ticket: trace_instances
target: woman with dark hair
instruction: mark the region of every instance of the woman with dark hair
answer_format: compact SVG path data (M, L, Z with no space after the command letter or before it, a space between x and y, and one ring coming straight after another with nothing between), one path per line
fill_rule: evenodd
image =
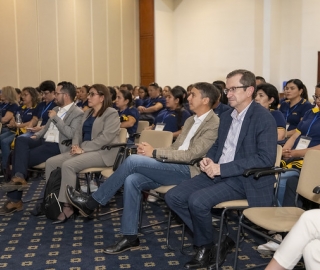
M287 133L287 137L291 137L294 133L296 128L306 112L312 108L312 104L308 100L308 95L306 87L301 80L297 79L292 79L286 82L284 93L285 91L286 100L281 105L279 110L283 113L286 121Z
M147 87L143 86L140 86L139 91L139 99L136 99L135 102L135 106L138 107L142 105L143 103L149 96Z
M88 85L84 85L79 89L79 93L77 94L77 98L80 100L76 105L81 108L82 108L83 111L85 111L89 109L88 102L88 94L90 87Z
M166 99L166 109L160 112L157 116L153 125L149 127L149 129L162 130L167 131L171 131L173 134L173 138L177 138L180 133L185 121L191 115L188 111L183 108L183 104L184 98L183 98L185 90L180 86L176 86L167 92Z
M133 143L135 138L132 136L137 130L139 118L139 114L138 109L132 106L133 102L132 94L129 90L125 90L121 89L117 92L116 105L118 109L118 112L120 119L121 124L120 125L121 128L126 128L129 136L128 139L128 143Z
M16 135L17 136L26 133L27 129L26 128L32 126L32 119L35 114L35 109L38 103L38 93L35 88L29 87L23 88L21 96L23 101L23 105L18 108L16 118L12 117L11 121L6 125L10 130L5 133L1 134L0 138L1 138L2 163L2 169L6 169L7 163L11 148L11 145Z
M10 130L7 127L7 125L15 115L15 114L19 107L18 100L15 88L14 88L10 86L7 86L2 88L2 98L4 102L3 103L1 109L1 119L2 127L1 134L6 132ZM1 141L1 136L0 139Z
M220 96L216 103L214 104L212 108L216 115L220 117L221 114L226 111L230 109L231 107L227 105L229 103L222 102L222 100L225 96L226 99L226 95L223 90L226 88L222 88L222 85L214 82L213 85L216 86L220 93Z
M111 97L112 103L112 107L117 110L118 110L117 106L116 105L117 92L120 88L119 87L117 88L118 87L107 86L108 90L109 89Z
M220 102L224 104L228 105L228 100L227 96L224 92L224 90L226 87L226 85L224 81L218 80L216 81L214 81L213 84L218 87L219 91L221 88L221 93Z
M167 96L165 95L167 95L170 90L171 92L171 87L169 86L165 86L162 91L162 96L165 97Z
M95 84L90 87L88 95L88 104L90 108L84 113L81 125L80 124L72 140L72 146L70 152L65 153L49 158L46 162L46 179L48 179L52 171L59 167L61 168L61 186L58 199L63 205L63 211L54 223L60 223L64 222L72 216L74 211L72 205L68 203L66 195L66 185L76 187L77 173L84 169L92 167L97 167L112 166L118 151L117 147L110 150L101 150L102 145L118 143L118 137L120 129L120 123L118 114L116 110L112 108L112 102L109 90L105 85L99 84Z
M278 136L278 142L284 141L286 132L285 127L286 129L286 123L283 115L279 110L278 112L279 96L278 91L274 85L267 83L263 83L258 85L257 86L257 91L255 101L260 104L264 107L269 110L275 119L277 124Z

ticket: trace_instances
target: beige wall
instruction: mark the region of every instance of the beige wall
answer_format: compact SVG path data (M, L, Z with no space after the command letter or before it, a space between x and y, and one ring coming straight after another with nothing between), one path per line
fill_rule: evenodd
M56 82L64 80L70 81L78 85L98 83L103 83L107 85L118 85L122 83L139 84L139 35L138 0L0 0L0 86L10 85L21 88L25 86L37 86L43 80L50 79Z
M319 0L198 0L155 0L156 52L156 81L161 85L168 84L172 86L178 84L185 86L198 81L210 81L224 79L229 71L239 68L246 68L262 76L282 90L282 82L294 78L299 78L306 84L309 94L313 94L314 87L317 82L317 53L320 49L320 36L317 31L320 27L320 23L318 19L320 12Z

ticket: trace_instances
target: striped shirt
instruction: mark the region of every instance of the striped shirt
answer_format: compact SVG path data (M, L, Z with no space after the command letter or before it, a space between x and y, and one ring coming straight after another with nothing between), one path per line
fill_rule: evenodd
M220 158L218 164L222 164L230 162L234 160L235 153L239 136L243 122L243 121L248 110L252 102L240 113L239 115L235 108L231 114L232 119L233 118L224 146L221 157Z

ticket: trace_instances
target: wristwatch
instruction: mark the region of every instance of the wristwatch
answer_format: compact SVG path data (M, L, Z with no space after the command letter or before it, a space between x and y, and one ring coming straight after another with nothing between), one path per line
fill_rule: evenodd
M154 149L152 153L153 158L156 158L156 149Z

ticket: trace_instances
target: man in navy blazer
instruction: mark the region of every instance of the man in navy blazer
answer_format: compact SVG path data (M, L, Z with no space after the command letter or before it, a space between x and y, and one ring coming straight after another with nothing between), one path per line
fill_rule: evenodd
M211 208L221 202L233 200L247 199L250 206L271 206L273 197L273 187L275 180L274 176L261 177L258 181L253 179L253 176L247 177L242 176L245 169L263 167L274 166L276 158L277 138L277 129L275 121L271 114L260 105L254 102L256 83L254 74L245 70L236 70L228 74L226 82L227 87L226 92L231 109L221 114L217 140L200 163L202 173L180 184L168 192L165 197L166 201L170 208L178 214L193 233L194 243L197 248L196 256L183 267L190 269L205 267L214 265L212 269L215 269L215 263L212 220ZM234 243L228 236L221 248L223 253L218 258L224 260L228 252ZM214 258L210 258L210 251Z

